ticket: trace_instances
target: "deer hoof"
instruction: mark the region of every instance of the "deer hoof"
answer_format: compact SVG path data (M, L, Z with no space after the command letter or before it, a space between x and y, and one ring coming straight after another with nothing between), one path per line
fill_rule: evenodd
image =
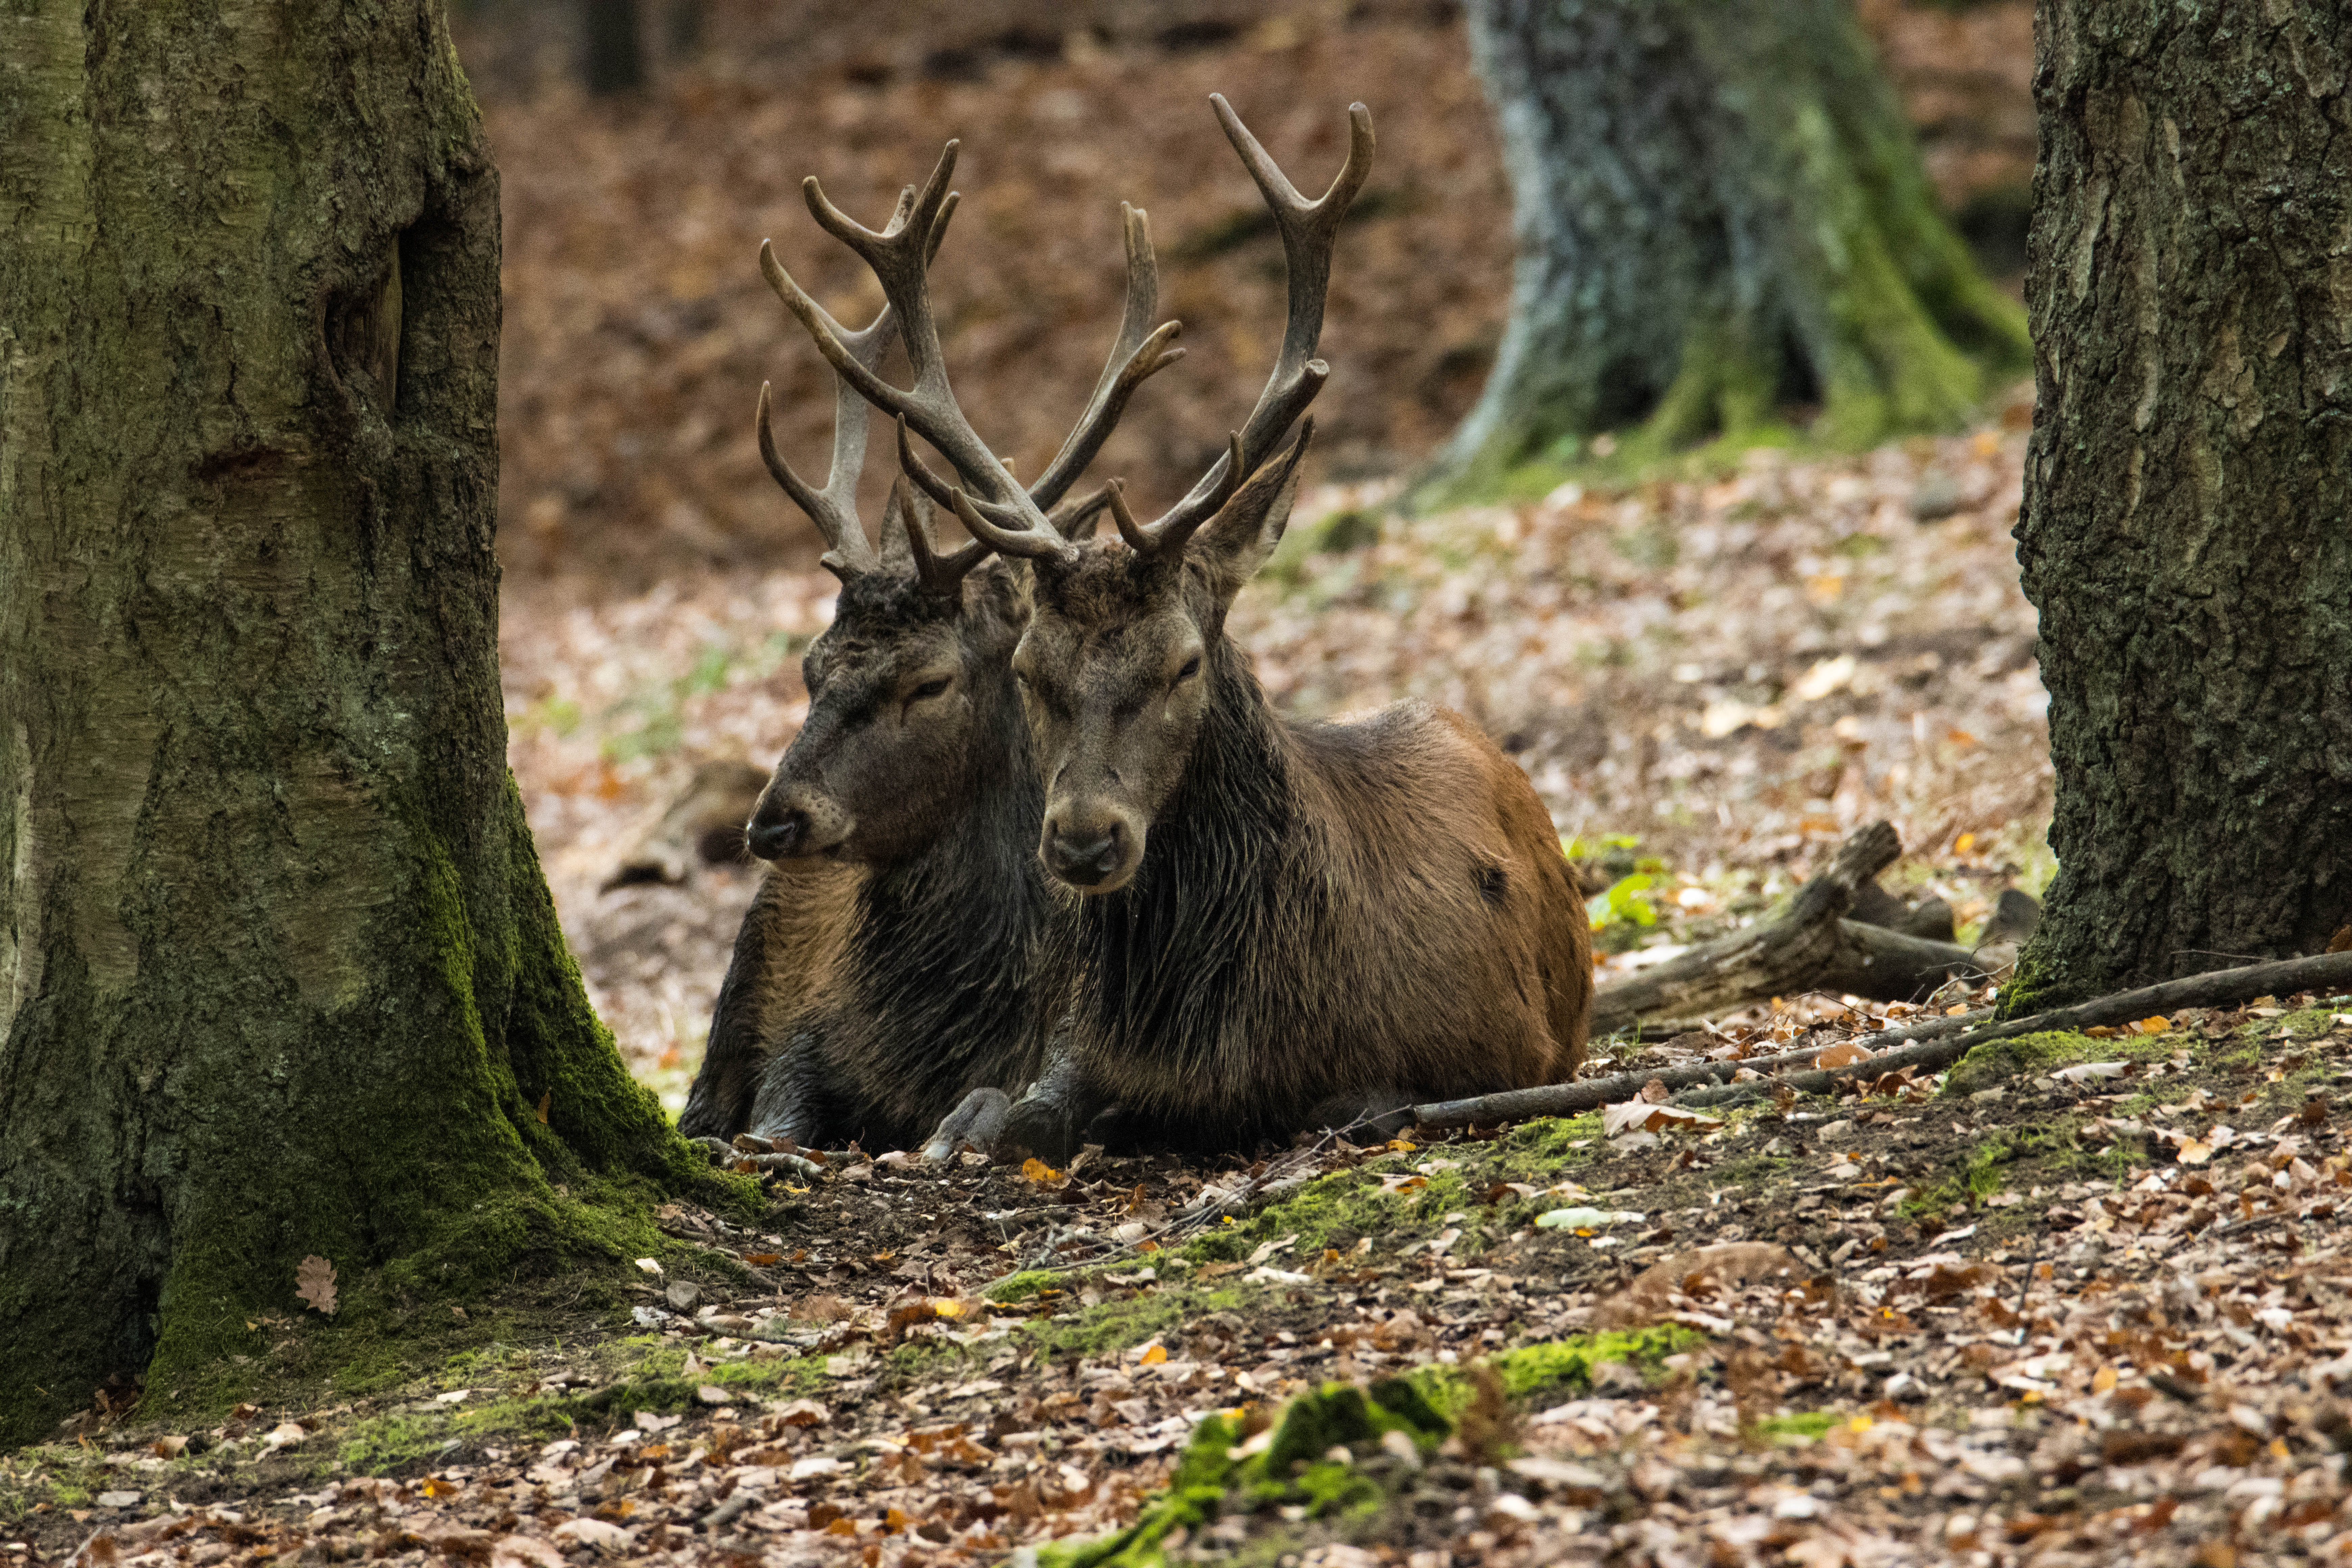
M961 1148L970 1145L985 1151L992 1147L1002 1135L1013 1103L1003 1091L990 1087L972 1090L955 1110L944 1118L923 1149L922 1157L927 1163L939 1164L950 1162Z

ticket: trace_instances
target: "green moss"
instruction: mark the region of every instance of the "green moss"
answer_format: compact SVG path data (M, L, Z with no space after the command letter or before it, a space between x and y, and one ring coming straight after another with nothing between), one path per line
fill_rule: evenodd
M2071 1031L2047 1031L1990 1042L1974 1047L1949 1071L1940 1094L1945 1099L1962 1097L1999 1085L2011 1078L2038 1076L2074 1063L2088 1061L2158 1058L2168 1056L2180 1045L2178 1037L2125 1035L2099 1039Z
M1486 1363L1501 1379L1505 1394L1517 1402L1569 1391L1590 1391L1593 1368L1618 1362L1654 1377L1662 1373L1666 1358L1705 1342L1706 1335L1679 1325L1662 1325L1633 1331L1608 1332L1513 1348L1488 1358ZM1475 1391L1467 1373L1457 1367L1432 1366L1412 1373L1412 1382L1437 1417L1450 1425L1467 1407Z
M1017 1332L1043 1353L1066 1356L1097 1356L1177 1334L1187 1322L1213 1312L1244 1308L1263 1293L1258 1288L1171 1283L1125 1300L1104 1302L1076 1313L1030 1320Z
M1842 1418L1832 1412L1810 1411L1767 1418L1758 1422L1750 1428L1753 1435L1760 1440L1801 1444L1810 1444L1824 1436L1840 1424Z
M1008 1303L1034 1300L1041 1296L1066 1289L1068 1276L1063 1272L1046 1269L1015 1271L992 1282L982 1292L986 1300Z
M1160 1568L1167 1562L1164 1542L1178 1529L1195 1530L1226 1514L1295 1510L1318 1528L1253 1541L1234 1561L1271 1561L1322 1538L1365 1538L1377 1528L1391 1499L1378 1473L1367 1464L1390 1432L1402 1432L1423 1452L1437 1447L1472 1396L1468 1378L1454 1367L1432 1367L1362 1387L1335 1382L1290 1401L1281 1411L1261 1452L1236 1457L1250 1431L1241 1418L1212 1415L1198 1426L1168 1488L1143 1508L1133 1526L1094 1542L1056 1543L1038 1552L1045 1568ZM1510 1398L1520 1401L1568 1386L1588 1386L1591 1366L1621 1361L1654 1371L1667 1355L1706 1336L1677 1326L1591 1336L1506 1352L1491 1362ZM1326 1457L1344 1447L1350 1462L1343 1464Z

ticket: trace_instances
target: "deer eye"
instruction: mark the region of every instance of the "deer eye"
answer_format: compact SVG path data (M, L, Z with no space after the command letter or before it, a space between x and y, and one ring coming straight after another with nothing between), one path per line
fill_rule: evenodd
M951 677L941 677L926 682L915 689L909 696L909 700L919 700L941 695L947 690L951 683Z
M1199 674L1202 663L1200 655L1196 654L1188 659L1178 672L1171 685L1179 685Z

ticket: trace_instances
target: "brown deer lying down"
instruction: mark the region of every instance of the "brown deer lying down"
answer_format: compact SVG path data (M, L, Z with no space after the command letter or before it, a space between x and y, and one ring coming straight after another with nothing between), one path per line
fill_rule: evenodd
M817 525L829 547L823 563L842 580L833 621L804 657L811 712L761 795L747 832L751 851L773 864L745 919L680 1131L722 1140L745 1130L813 1145L909 1146L976 1087L1022 1087L1037 1070L1040 942L1050 901L1033 852L1043 805L1008 660L1025 618L1025 564L996 562L976 542L942 557L932 544L929 504L898 485L886 511L878 556L854 510L865 451L867 411L856 393L837 383L834 467L823 491L805 484L775 453L763 387L759 410L760 447L776 480ZM940 357L922 275L952 212L952 143L919 205L909 189L887 230L861 247L893 287L893 305L861 332L845 332L801 292L763 246L762 268L785 302L869 375L898 324L919 380ZM1094 400L1054 467L1024 496L1044 514L1073 486L1138 383L1173 358L1167 332L1148 332L1157 277L1142 213L1128 214L1129 294L1125 321ZM1056 514L1062 527L1089 520L1107 497L1101 492ZM809 182L811 206L829 229L848 226Z
M1296 723L1278 718L1223 625L1233 598L1280 541L1312 426L1265 473L1239 483L1271 453L1326 376L1317 348L1334 231L1370 166L1370 119L1356 104L1348 163L1323 199L1305 202L1220 98L1219 118L1277 217L1289 272L1290 320L1275 373L1228 454L1164 517L1139 525L1112 489L1120 542L1072 542L960 452L940 444L973 492L948 488L945 498L977 539L1034 565L1034 608L1013 659L1046 792L1038 856L1076 899L1069 1013L1050 1072L1013 1110L1007 1139L1057 1159L1082 1135L1227 1147L1429 1100L1550 1081L1573 1074L1586 1045L1591 984L1590 927L1549 816L1520 770L1456 713L1407 703L1355 724ZM946 487L909 460L909 473L934 493Z

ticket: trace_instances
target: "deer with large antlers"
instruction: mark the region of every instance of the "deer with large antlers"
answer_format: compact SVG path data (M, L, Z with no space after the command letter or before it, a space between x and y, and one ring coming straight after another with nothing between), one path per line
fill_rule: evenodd
M1141 523L1110 486L1117 541L1073 540L1010 484L957 411L934 362L910 395L857 373L845 344L825 350L845 378L901 421L902 467L979 541L1034 568L1034 608L1013 659L1045 793L1037 853L1075 901L1069 933L1075 981L1057 1054L1044 1079L1013 1110L1006 1138L1057 1159L1084 1136L1232 1146L1314 1125L1377 1117L1407 1103L1571 1076L1585 1047L1591 991L1591 931L1548 814L1519 769L1457 713L1406 703L1355 724L1293 723L1277 716L1223 626L1231 601L1278 543L1296 495L1312 423L1274 458L1328 374L1317 354L1337 227L1369 171L1373 139L1368 110L1350 105L1350 146L1342 170L1321 199L1304 199L1221 97L1217 115L1276 217L1287 266L1289 318L1273 374L1223 456L1160 518ZM960 484L929 471L906 441L908 426L947 458Z
M1034 1076L1042 1028L1041 937L1050 902L1034 852L1043 802L1008 662L1025 617L1025 565L992 560L982 543L945 552L935 543L930 503L898 481L885 510L877 551L856 512L866 446L866 403L844 364L870 378L894 340L944 394L936 332L921 279L952 214L952 143L921 197L905 192L890 226L878 236L841 216L809 181L810 207L827 228L857 244L891 288L890 303L866 328L851 332L804 296L764 245L762 272L836 363L835 432L831 470L822 489L803 479L776 451L763 386L756 429L771 475L820 531L840 587L832 625L812 644L803 662L811 710L761 795L746 834L753 854L772 863L742 927L680 1131L719 1140L747 1131L814 1145L861 1138L871 1148L908 1146L975 1088L1019 1087ZM1021 495L1050 526L1076 529L1105 504L1105 492L1061 506L1137 384L1174 358L1171 329L1152 332L1157 274L1143 213L1127 208L1128 300L1122 328L1096 395L1056 462ZM1019 489L990 458L1002 494Z

